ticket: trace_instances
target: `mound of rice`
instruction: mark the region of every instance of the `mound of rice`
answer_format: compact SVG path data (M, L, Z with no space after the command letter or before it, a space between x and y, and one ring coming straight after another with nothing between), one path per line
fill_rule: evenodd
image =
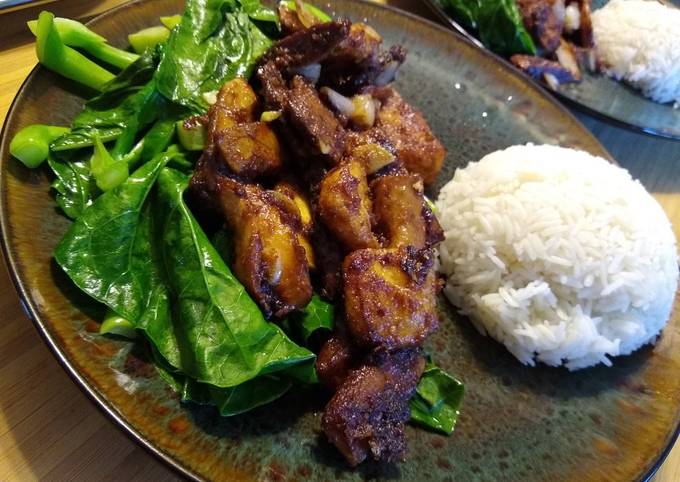
M680 103L680 9L665 6L654 0L613 0L604 7L594 12L592 16L592 23L599 57L603 61L607 73L618 80L624 80L642 91L644 95L660 103L673 102Z
M442 189L436 204L446 238L440 247L440 270L448 277L444 293L479 329L503 343L522 362L533 366L537 360L553 366L564 364L571 370L602 363L611 366L608 356L628 354L655 339L669 317L677 285L678 269L675 238L669 221L659 205L627 171L588 153L560 147L525 145L494 152L456 172L454 178Z

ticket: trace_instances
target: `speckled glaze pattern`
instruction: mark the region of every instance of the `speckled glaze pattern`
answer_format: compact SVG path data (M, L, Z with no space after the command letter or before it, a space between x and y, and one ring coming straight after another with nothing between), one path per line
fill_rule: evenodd
M656 345L615 361L614 368L595 368L573 373L563 369L523 367L497 343L480 335L443 298L440 302L442 321L440 330L429 342L438 364L465 381L467 393L455 435L447 437L408 427L410 457L399 465L365 464L355 470L348 469L320 432L319 420L327 396L318 392L297 391L270 405L238 417L220 418L214 409L181 405L133 344L96 335L102 311L74 287L52 260L51 252L70 222L56 211L46 170L30 171L8 156L9 140L18 129L31 123L67 124L83 104L72 84L40 68L31 74L10 111L0 146L0 185L3 245L12 274L29 313L64 367L93 399L136 439L191 478L219 480L355 480L376 479L469 481L474 480L632 480L646 478L673 439L678 424L680 400L680 324L677 312ZM581 148L606 157L607 153L563 108L504 64L443 29L383 7L347 0L333 3L334 13L356 20L367 20L390 42L403 43L411 52L397 84L403 95L424 112L438 137L447 145L448 157L437 188L452 176L455 169L496 149L523 142L554 143ZM174 0L136 1L94 20L91 28L122 46L127 33L156 23L158 16L177 13L182 2Z
M604 74L583 71L583 80L579 83L561 85L557 92L545 89L568 103L610 122L635 130L663 137L680 140L680 109L673 107L673 103L659 104L643 96L641 92ZM484 50L484 46L475 37L447 14L440 6L442 0L422 0L434 11L441 20ZM593 11L605 6L610 0L593 0L592 5ZM680 0L667 0L663 3L680 9Z

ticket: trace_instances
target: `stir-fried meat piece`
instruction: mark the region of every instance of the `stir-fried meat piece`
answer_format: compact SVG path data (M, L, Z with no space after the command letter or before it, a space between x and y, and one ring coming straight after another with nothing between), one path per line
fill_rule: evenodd
M327 228L345 247L349 251L365 248L377 248L379 245L371 230L371 201L369 195L369 190L364 169L358 162L351 161L342 164L329 172L320 184L317 203L319 216Z
M517 4L523 19L523 23L545 52L546 53L552 53L559 45L564 23L564 17L559 17L550 0L517 0Z
M572 73L558 62L534 56L519 54L515 54L510 59L513 64L524 71L534 79L539 80L546 74L552 75L560 83L576 82L576 79Z
M442 165L446 152L443 146L433 134L423 115L411 106L390 86L373 90L373 94L383 103L379 111L374 129L380 132L379 136L385 139L395 149L397 157L410 172L420 174L427 185L433 183Z
M316 267L314 251L310 243L310 237L313 227L311 208L305 194L297 187L293 183L285 181L280 181L274 188L275 191L285 196L295 204L299 218L301 228L298 237L298 241L305 251L308 264L311 269Z
M210 121L208 142L215 145L222 160L228 167L229 171L243 178L250 179L265 175L270 175L278 171L282 165L281 150L276 136L269 125L263 122L254 122L257 100L256 94L244 79L238 78L224 84L217 95L217 101L211 108L209 114Z
M369 357L365 364L350 373L326 407L321 424L328 438L340 451L345 457L350 465L355 466L370 456L374 459L389 462L403 459L406 451L406 443L404 433L404 425L410 417L409 401L426 364L418 350L400 350L392 353L379 352Z
M400 46L394 46L386 51L381 51L382 40L378 33L369 26L362 23L356 23L351 26L348 37L339 44L328 56L323 62L320 81L320 85L329 86L347 95L355 94L363 87L369 85L385 85L393 80L399 67L405 61L406 51Z
M349 372L356 364L359 353L356 346L354 346L345 334L336 331L331 336L323 345L317 357L316 364L316 368L317 374L321 382L328 388L334 391L340 386L347 376Z
M285 109L287 119L298 134L300 139L304 139L311 155L323 156L336 164L343 155L345 140L345 131L331 111L322 103L316 90L297 75L292 81Z
M266 191L256 185L242 184L230 178L222 177L217 180L217 189L220 203L224 215L233 232L235 258L233 267L236 276L244 285L253 298L257 301L265 314L281 317L296 309L304 307L311 299L312 289L308 271L308 264L305 250L298 241L301 228L298 210L294 202L282 194L272 191Z
M317 276L320 283L323 296L329 299L334 300L341 296L342 292L342 264L344 256L344 249L340 246L338 242L321 223L315 223L311 238L314 254Z
M262 58L261 64L273 61L276 67L280 70L293 69L320 62L342 41L348 36L350 29L350 22L342 20L317 24L307 29L296 32L277 41Z
M436 280L434 270L434 257L432 251L428 249L417 250L411 247L395 249L367 249L354 251L344 259L343 270L346 318L348 329L355 342L363 346L372 347L397 348L417 346L431 333L437 328L438 323L436 307Z
M282 75L273 63L269 62L259 67L257 75L262 87L262 93L269 110L282 110L283 114L278 125L292 152L301 158L318 157L326 160L332 164L336 164L343 155L346 132L336 117L323 103L319 97L318 92L301 77L297 76L293 77L290 90Z
M591 48L595 47L593 29L592 25L591 6L592 0L578 0L580 17L579 35L580 41L580 46L586 48Z
M424 202L423 193L423 184L421 178L416 175L391 175L379 177L370 184L373 195L373 210L378 229L384 236L386 240L386 247L391 248L410 246L417 248L428 247L439 242L443 239L443 233L436 219Z

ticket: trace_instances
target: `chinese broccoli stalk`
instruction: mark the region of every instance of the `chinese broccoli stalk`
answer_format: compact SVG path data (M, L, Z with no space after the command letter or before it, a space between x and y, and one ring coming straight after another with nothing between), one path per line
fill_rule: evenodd
M97 90L102 90L104 86L114 78L113 74L100 66L64 43L55 25L53 13L42 11L35 27L37 56L40 62L48 68L61 75Z

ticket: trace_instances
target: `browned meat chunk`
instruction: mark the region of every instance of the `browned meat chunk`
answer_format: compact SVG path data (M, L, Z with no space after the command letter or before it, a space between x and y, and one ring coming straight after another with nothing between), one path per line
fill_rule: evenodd
M339 44L348 36L351 24L347 21L334 21L314 25L307 29L296 32L276 42L262 58L262 64L273 61L277 68L281 70L301 67L321 61Z
M257 98L255 93L244 79L238 78L224 84L217 95L217 101L211 108L209 114L209 143L214 144L222 160L232 173L246 179L251 179L261 176L274 174L282 167L282 161L281 150L276 136L268 124L261 122L254 122L255 112L257 108Z
M540 81L545 74L551 74L560 83L576 82L577 80L572 73L558 62L534 56L520 54L516 54L510 58L511 62L517 67L524 71L533 78Z
M423 196L423 183L418 175L392 175L379 177L370 184L373 195L373 210L378 230L384 235L386 242L385 247L392 248L411 246L418 248L428 247L439 242L443 239L443 233L435 217L431 215L430 209L426 206Z
M559 45L564 25L564 20L563 15L559 17L550 0L517 0L517 4L523 19L523 22L525 26L536 40L545 53L551 53L555 51Z
M334 391L340 386L347 376L350 370L356 363L358 355L358 350L344 334L335 332L323 345L317 357L316 364L316 371L321 382L328 388Z
M344 252L343 248L321 223L315 223L311 238L314 254L317 273L321 286L322 294L329 299L334 300L342 295L342 264L344 256Z
M391 353L381 352L372 355L360 368L353 370L339 388L327 406L321 422L322 428L330 441L339 449L350 465L355 466L364 460L370 455L373 459L387 462L402 460L406 451L406 443L404 433L404 425L410 416L409 401L412 396L424 368L425 362L418 350L402 350Z
M304 307L310 300L312 293L306 253L299 241L301 226L298 209L290 199L274 191L266 191L256 185L246 185L229 178L222 177L217 180L217 190L223 213L234 234L234 272L267 316L272 314L281 317L296 309Z
M421 174L426 185L433 183L442 165L446 152L443 146L434 135L421 113L405 102L399 94L392 88L386 87L375 93L383 103L378 113L375 128L381 131L383 137L395 148L397 157L410 172Z
M348 37L341 42L328 56L323 62L320 83L348 95L356 93L363 87L369 85L385 85L394 80L398 69L405 60L406 52L401 46L394 46L385 52L381 50L382 39L379 34L368 25L361 23L353 23L350 29Z
M365 172L360 163L352 161L342 164L328 173L319 186L318 205L318 213L328 230L336 236L348 251L370 247L375 248L379 246L377 240L371 231L371 204Z
M311 155L320 156L326 158L333 163L337 163L343 155L345 140L345 131L333 113L322 103L316 90L297 75L293 80L287 99L285 110L287 119L298 134L298 140L305 143Z
M363 346L372 347L397 348L417 346L431 333L437 328L438 322L436 307L436 280L434 270L434 257L432 251L428 249L417 250L411 247L395 249L367 249L354 251L345 258L343 268L346 319L348 329L355 342Z

